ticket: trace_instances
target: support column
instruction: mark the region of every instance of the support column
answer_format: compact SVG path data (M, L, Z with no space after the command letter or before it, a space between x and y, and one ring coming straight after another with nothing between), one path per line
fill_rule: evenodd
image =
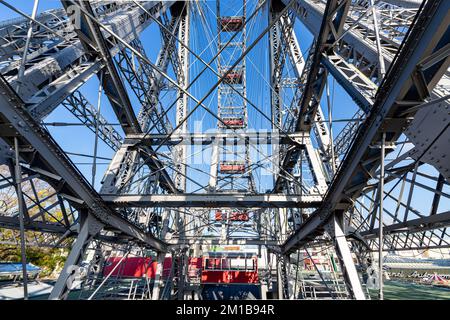
M278 255L277 258L277 271L278 293L278 299L289 299L289 265L288 267L289 261L289 255ZM278 211L278 215L279 229L278 227L279 234L279 238L283 243L286 239L288 234L287 217L287 208L279 208Z
M281 92L280 83L282 75L282 69L284 65L280 63L281 47L281 43L279 26L279 22L273 25L269 32L269 49L270 69L271 91L270 90L271 98L271 106L272 130L282 126L281 103L280 90ZM269 12L269 24L274 20L279 13L273 12Z
M346 284L348 290L353 299L360 300L365 300L366 298L362 288L360 280L356 270L355 266L348 243L346 239L343 226L344 222L343 212L338 212L333 215L330 222L329 228L330 236L334 239L336 251L338 255L344 277Z
M214 139L214 140L211 147L212 148L211 153L211 163L210 172L209 187L209 191L211 192L216 192L217 182L218 165L219 161L219 143L220 143L219 139Z
M290 297L289 282L289 273L288 275L289 267L289 256L285 255L281 255L277 257L277 265L278 267L277 272L278 294L278 299L289 299Z
M179 68L177 76L179 86L185 90L189 88L189 57L190 15L190 2L185 2L185 6L183 14L180 21L179 34L180 43L178 49ZM175 184L177 189L186 192L187 156L187 145L183 144L175 148L176 157L175 161L177 169L175 173ZM188 113L188 95L179 89L178 95L176 117L176 126L181 125L177 133L184 134L188 132L188 123L185 119ZM178 269L179 276L178 287L178 299L182 300L184 296L184 288L186 277L188 255L185 251L180 254L180 265ZM180 208L180 211L175 214L177 218L179 237L182 242L186 235L185 226L191 224L192 216L187 214L187 208ZM193 234L189 230L187 234Z
M180 21L179 32L179 38L181 42L178 48L179 67L177 71L177 78L179 86L185 90L187 90L189 86L189 52L188 48L189 46L190 6L189 2L185 2L185 11ZM186 166L187 146L185 143L175 147L176 163L177 170L174 178L177 189L185 191L186 187ZM188 96L181 90L179 90L177 98L176 121L176 126L182 125L175 133L182 135L188 133L188 123L185 119L188 113Z
M49 300L66 300L71 289L71 277L73 277L86 249L89 244L91 239L105 226L92 216L85 211L80 213L81 215L79 224L80 226L80 230L77 238L73 245L70 253L68 257L57 281L49 296Z
M382 133L381 156L381 160L380 158L381 164L380 173L379 192L380 196L379 201L380 201L379 206L379 253L378 257L379 261L379 299L383 301L383 243L384 245L383 236L383 218L384 196L384 186L385 164L385 147L386 133L384 132Z
M22 186L22 174L20 164L19 146L19 142L17 137L14 138L15 154L15 164L14 162L15 168L16 190L18 198L18 202L20 229L21 258L22 267L23 285L24 300L28 300L28 281L27 268L26 245L26 238L24 226L24 221L25 211L27 210L25 202L23 197Z
M160 296L160 290L162 286L162 281L164 262L165 257L166 253L160 251L157 255L157 266L155 274L155 278L153 287L152 296L152 300L158 300ZM161 239L165 239L166 237L167 232L169 223L169 219L170 215L168 209L164 209L162 216L162 220Z

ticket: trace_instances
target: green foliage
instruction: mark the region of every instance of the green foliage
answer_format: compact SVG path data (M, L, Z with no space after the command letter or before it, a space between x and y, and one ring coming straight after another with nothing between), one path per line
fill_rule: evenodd
M40 276L45 277L49 276L56 268L62 266L67 258L68 250L66 249L40 248L36 247L27 247L26 252L27 262L36 265L42 269ZM0 244L0 262L21 262L21 252L19 246L7 245Z

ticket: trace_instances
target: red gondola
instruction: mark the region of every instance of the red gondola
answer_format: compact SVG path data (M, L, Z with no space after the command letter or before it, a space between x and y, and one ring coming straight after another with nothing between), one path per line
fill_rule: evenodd
M249 215L246 211L242 212L238 211L231 211L233 212L228 212L228 220L233 221L249 221ZM215 214L215 220L217 221L221 221L226 219L226 212L222 212L221 210L217 210Z
M225 75L224 78L223 82L229 84L242 84L243 82L243 71L241 70L235 70L237 71L232 71Z
M222 162L221 164L220 162L219 170L221 173L230 174L241 174L245 172L245 164L242 162Z
M222 118L223 123L228 126L232 128L243 128L244 126L244 119L242 118Z
M146 277L153 279L155 278L157 263L156 261L152 261L152 257L129 257L125 258L119 256L115 257L111 257L106 260L103 272L104 276L111 274L110 276L115 277L137 278ZM172 260L171 258L165 258L163 265L163 277L165 278L169 276Z
M155 278L157 267L157 261L153 261L151 257L130 257L124 258L119 256L117 257L112 257L107 259L104 266L103 271L104 276L110 275L112 277L138 278L145 277L152 279ZM189 277L200 277L200 272L202 265L202 258L189 258ZM170 275L170 271L172 264L172 257L165 257L163 264L163 269L162 276L165 280Z
M203 257L203 265L201 279L201 284L256 284L259 282L257 264L257 256L251 253L240 252L230 253L219 253L213 252Z
M203 257L193 257L189 258L188 277L192 279L199 279L202 284L256 284L259 282L257 265L258 259L255 254L242 252L226 252L222 253L215 252L207 254ZM107 259L103 271L104 276L127 278L139 278L146 277L151 279L155 279L157 262L148 257L113 257ZM167 279L170 275L170 271L172 264L172 257L165 257L163 265L163 279Z
M244 18L242 17L223 17L220 19L221 25L221 31L232 32L237 32L242 30L244 22Z

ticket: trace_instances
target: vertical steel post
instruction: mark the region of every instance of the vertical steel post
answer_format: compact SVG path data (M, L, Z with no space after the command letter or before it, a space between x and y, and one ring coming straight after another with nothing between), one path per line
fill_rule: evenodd
M97 110L97 112L95 122L95 133L94 150L94 154L92 172L92 186L95 190L95 184L96 172L97 162L98 142L99 126L99 122L101 107L102 86L103 80L103 71L101 71L100 78L98 93Z
M160 296L160 289L162 285L163 269L164 265L165 253L160 251L157 255L157 266L155 274L154 284L152 294L152 300L158 300ZM166 237L169 225L170 213L168 209L164 209L162 216L162 226L160 235L161 239L165 239Z
M185 93L189 88L189 61L190 53L189 49L190 33L190 2L185 2L183 11L180 21L178 33L179 43L177 55L178 55L179 67L177 70L177 78L180 89L177 94L176 122L176 126L180 127L175 131L184 135L188 130L188 121L184 120L188 113L189 96ZM187 157L188 145L175 146L175 161L176 171L174 177L174 182L177 189L186 192ZM187 235L192 233L185 230L187 225L193 220L192 216L187 214L188 212L186 208L179 208L175 214L180 240L184 240ZM178 299L183 299L187 265L183 265L188 261L187 253L183 251L180 255L180 264L178 270L179 281L178 282Z
M28 300L28 285L26 253L25 233L24 226L24 211L25 209L23 200L22 185L21 186L22 178L22 174L20 166L19 153L19 145L18 138L14 136L15 154L15 171L17 190L18 199L19 215L20 233L21 253L22 272L23 280L23 284L24 300Z
M343 212L339 213L336 213L333 215L331 223L333 224L332 229L334 233L334 237L339 260L341 264L341 268L346 280L346 284L353 298L359 300L365 300L366 298L362 288L360 280L354 263L348 243L345 234L343 227L344 223L343 218Z
M379 71L380 78L383 79L386 73L384 59L381 45L379 33L379 28L377 18L377 10L374 3L374 0L370 0L370 2L372 13L374 25L374 29L376 38L376 43L379 62L380 66Z
M334 149L334 141L332 127L332 106L333 106L330 100L330 97L329 82L327 77L326 82L326 94L327 98L328 116L329 125L330 139L330 154L332 158L331 161L333 173L334 175L337 169L336 165L336 161Z
M39 0L35 0L34 5L32 12L31 19L29 22L29 27L28 29L26 41L22 58L18 73L17 79L17 83L16 92L19 94L21 83L21 79L22 79L24 75L27 56L30 43L32 37L33 29L33 22L36 17L37 12L38 8Z
M380 182L380 194L379 217L379 299L383 301L383 242L383 209L384 187L384 175L385 167L384 163L385 153L385 145L386 133L384 132L382 133L381 156Z
M103 224L102 224L90 214L86 211L82 210L80 213L79 222L80 228L77 239L75 241L57 281L54 286L49 296L48 300L55 300L66 299L71 289L69 286L69 279L73 274L75 269L78 265L83 256L86 247L89 243L92 237L96 235L103 228Z

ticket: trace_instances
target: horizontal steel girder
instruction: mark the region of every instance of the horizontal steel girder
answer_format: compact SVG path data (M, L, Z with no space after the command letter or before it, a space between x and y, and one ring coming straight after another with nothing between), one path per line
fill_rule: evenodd
M325 8L325 3L317 0L296 0L296 4L294 5L293 10L297 17L307 28L316 37L320 34L321 22L323 19ZM371 64L378 65L378 56L376 46L370 41L361 37L354 29L346 32L342 36L342 40L350 44L358 52L364 53L364 58L368 60ZM391 56L384 55L386 66L389 66L392 60ZM289 3L289 0L280 0L286 5ZM302 14L302 12L307 12L307 14Z
M373 77L377 78L377 72L373 71L371 76L367 72L369 66L379 65L377 54L376 42L371 40L374 35L370 36L364 32L366 22L361 21L359 27L351 29L357 20L358 14L351 10L346 22L345 31L342 35L342 41L334 47L334 52L323 55L322 62L333 76L361 109L355 116L362 118L364 114L368 114L373 104L378 85L382 80L378 74L378 80L374 80ZM440 114L449 108L449 101L442 101L419 110L414 120L409 123L409 129L403 132L416 147L416 152L411 156L416 160L428 146L426 142L434 139L435 133L440 131L446 123L438 119L446 119ZM294 11L297 16L313 34L317 35L319 31L320 21L324 13L325 1L317 0L297 0ZM401 6L403 8L392 8L393 17L391 23L399 29L408 29L408 25L413 22L401 15L412 16L424 1L420 0L393 0L391 1L381 1L380 6L387 2L393 4ZM441 136L440 141L421 160L433 166L448 179L450 174L448 162L444 160L448 157L443 146L449 138L450 130ZM389 37L383 37L391 32L381 29L380 33L382 40L382 54L386 67L390 66L399 47L403 36L398 36L394 39ZM345 154L357 129L357 123L348 123L335 140L335 153L339 156ZM450 81L448 75L444 75L439 84L432 91L431 96L433 100L445 97L449 93L448 89ZM414 133L421 131L420 136ZM437 124L430 126L430 122ZM308 12L307 16L301 13ZM367 31L372 27L367 26ZM354 6L358 5L353 1ZM364 3L360 1L360 5Z
M70 41L62 41L59 45L47 50L31 59L27 59L27 66L25 70L25 81L21 90L21 98L25 101L35 117L44 118L62 101L101 69L103 65L99 59L95 59L85 51L80 40L72 35ZM150 25L154 18L158 18L160 14L158 10L152 18L142 14L141 9L135 7L132 11L120 9L113 14L108 15L106 25L113 30L125 41L130 42L136 38L144 29ZM143 5L151 12L159 9L162 13L174 2L168 1L163 3L159 2L148 2ZM7 79L13 87L17 84L17 75ZM110 48L111 55L115 56L119 50L119 45ZM64 32L69 32L74 29L69 23ZM106 39L111 38L108 32L102 32Z
M52 233L61 234L65 233L68 229L64 225L56 223L37 221L25 221L25 229L34 231ZM20 230L20 224L18 216L7 216L0 212L0 227L9 229Z
M105 63L107 72L98 77L103 81L103 88L125 133L141 133L142 130L138 122L132 106L131 101L124 84L118 72L108 45L107 38L103 33L103 31L99 25L90 18L94 16L93 10L89 2L71 1L62 1L67 10L73 3L77 3L77 6L84 10L80 21L82 25L76 31L86 51L92 46L98 51L98 54ZM145 157L145 160L153 171L161 171L161 185L170 192L175 192L176 190L174 183L156 155L152 157Z
M340 169L324 199L324 205L312 214L305 222L283 245L283 252L290 252L324 232L322 227L329 221L330 215L336 211L345 211L351 207L351 199L357 198L361 193L363 188L371 177L368 173L377 168L380 162L380 150L369 146L380 145L381 132L385 131L389 139L388 143L397 139L404 130L403 126L395 125L388 126L386 120L392 121L392 119L401 120L402 103L405 99L417 106L423 102L449 67L450 60L447 55L442 55L431 68L421 70L420 63L431 58L435 52L441 52L448 42L449 20L449 2L434 0L427 3L417 19L397 58L393 64L377 94L371 113L359 132L347 156L342 163ZM416 73L424 72L427 74L426 83L418 82L416 78ZM427 88L426 93L421 89L423 85ZM375 159L366 165L367 159Z
M303 71L306 76L306 80L301 97L298 103L299 114L296 119L295 132L310 132L317 114L317 111L320 107L320 98L325 87L327 76L327 72L324 66L320 63L322 55L327 51L341 34L349 8L350 2L346 0L340 2L336 0L326 2L327 4L321 22L320 31L316 37L316 41L310 52ZM282 161L282 167L284 171L291 172L293 167L297 162L301 153L293 147L286 152ZM279 174L274 187L274 192L280 192L285 185L285 178Z
M168 241L169 246L172 250L172 248L176 248L182 246L190 246L195 244L204 245L232 245L239 246L254 245L277 246L281 244L279 240L270 240L256 239L236 238L226 239L202 237L203 238L190 239L186 239L182 240L174 238Z
M0 77L0 122L4 122L6 126L13 128L21 146L31 146L34 152L25 152L20 156L32 166L35 165L56 177L60 177L59 182L49 178L49 183L54 185L58 184L60 195L69 201L73 201L76 208L88 208L93 215L104 224L131 237L137 241L145 244L159 251L165 251L167 247L165 243L150 235L121 217L114 211L108 208L96 192L85 179L46 130L41 127L26 110L24 103L16 94L3 77ZM9 136L2 136L4 132L0 132L0 137L13 148L14 140Z
M301 195L265 194L251 194L247 195L243 194L237 194L218 193L214 194L180 194L158 195L102 195L103 200L109 205L114 207L183 207L206 208L305 208L318 207L321 203L321 196L309 195Z
M393 5L399 6L403 8L417 8L425 1L423 0L384 0L382 1Z
M124 145L131 145L135 146L140 145L145 145L149 146L158 145L208 145L218 140L224 144L233 145L235 142L240 143L259 144L263 145L274 144L279 144L302 145L306 143L302 140L305 138L309 138L309 133L297 133L281 134L270 132L237 132L233 133L217 132L213 132L209 133L176 133L171 135L157 134L131 134L127 135L124 141Z
M422 231L435 229L450 226L450 211L448 212L442 213L403 222L389 225L383 227L383 234L390 234L408 232L418 232ZM374 229L366 231L361 232L361 235L367 238L374 238L378 236L379 232L379 228L374 228Z
M102 85L106 95L125 133L135 133L140 132L140 127L135 114L129 97L115 65L105 37L100 27L86 15L82 14L79 19L80 27L75 30L86 52L91 52L96 58L101 59L104 63L107 71L101 75L97 74L102 81ZM72 9L74 3L79 7L87 11L90 15L95 16L94 12L89 2L69 1L61 1L69 14Z

